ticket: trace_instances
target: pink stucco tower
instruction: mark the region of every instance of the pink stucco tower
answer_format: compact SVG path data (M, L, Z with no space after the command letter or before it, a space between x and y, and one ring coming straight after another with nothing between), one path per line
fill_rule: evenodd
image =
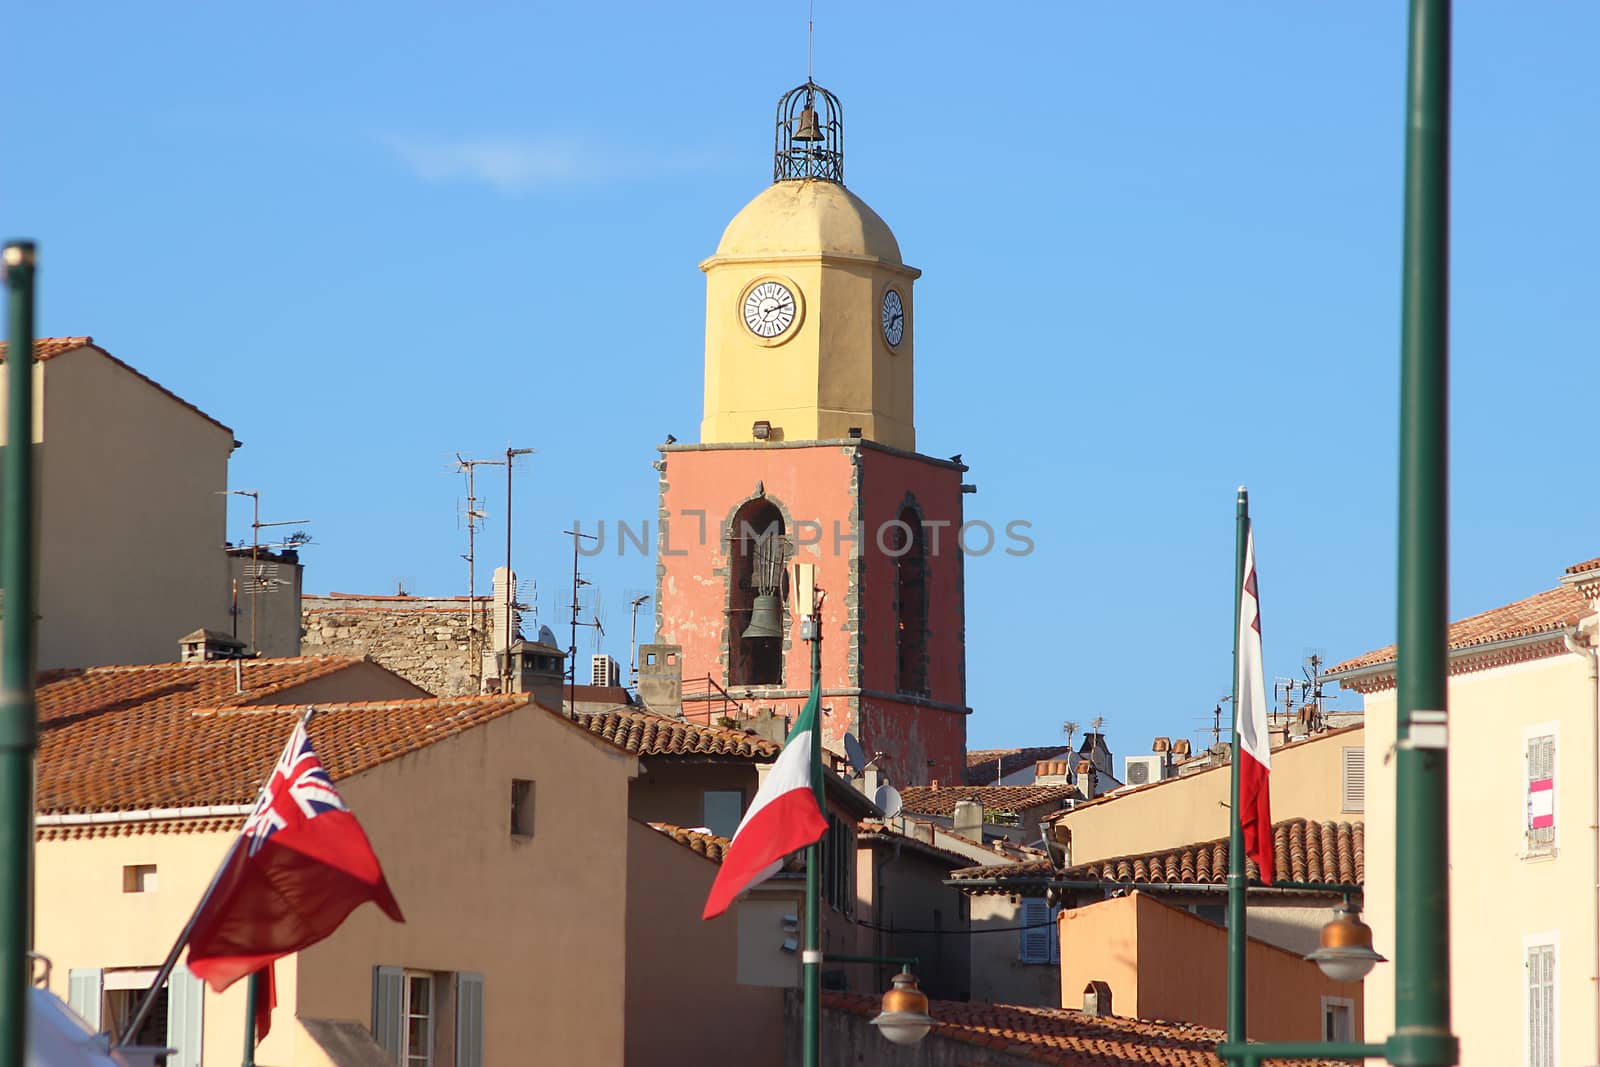
M844 187L837 100L809 82L785 96L779 110L774 182L732 219L714 255L700 265L707 276L705 400L700 443L662 445L655 641L678 649L687 718L796 713L809 692L810 646L799 637L790 563L810 563L824 593L822 675L825 744L837 751L851 730L898 785L960 779L965 766L966 714L963 566L963 464L915 452L912 286L920 272L904 264L895 238L881 218Z

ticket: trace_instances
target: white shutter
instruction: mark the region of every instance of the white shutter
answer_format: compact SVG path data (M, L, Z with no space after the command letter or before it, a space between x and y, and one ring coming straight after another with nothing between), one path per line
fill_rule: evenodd
M1527 738L1525 799L1527 844L1529 854L1547 854L1554 850L1556 832L1554 779L1555 763L1555 738L1552 733Z
M168 981L168 1015L166 1041L178 1051L167 1058L167 1067L200 1067L202 1060L203 1032L204 982L189 971L186 966L179 964L174 969Z
M372 1032L375 1039L396 1064L400 1063L403 1052L404 1025L403 1008L404 982L403 969L396 967L378 966L374 968L373 991L373 1011Z
M483 1067L483 1040L484 976L478 973L462 972L457 975L456 1032L456 1067Z
M1043 897L1022 897L1021 924L1024 928L1019 933L1019 960L1026 963L1051 963L1053 940L1050 927L1050 907Z
M1538 945L1527 948L1525 964L1527 985L1528 1067L1555 1067L1555 954L1553 945Z
M1361 747L1344 747L1343 753L1342 796L1342 811L1346 813L1364 813L1365 789L1365 750Z
M103 971L99 969L70 969L69 974L69 1006L97 1032L101 1029L103 990Z

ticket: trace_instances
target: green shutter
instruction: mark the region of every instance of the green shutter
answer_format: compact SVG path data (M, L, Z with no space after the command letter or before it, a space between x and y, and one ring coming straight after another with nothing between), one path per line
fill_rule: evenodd
M457 975L456 1030L456 1067L483 1067L484 1060L483 1049L484 976L478 973L462 972Z
M181 964L174 968L168 982L168 1000L167 1043L178 1051L167 1058L167 1067L200 1067L202 1060L203 1032L204 982Z
M70 969L69 974L69 1004L73 1011L85 1020L93 1030L99 1031L101 1027L103 984L103 971L99 969Z
M400 1063L403 1052L403 991L404 980L403 969L396 967L379 966L374 968L372 1030L374 1038L396 1064Z

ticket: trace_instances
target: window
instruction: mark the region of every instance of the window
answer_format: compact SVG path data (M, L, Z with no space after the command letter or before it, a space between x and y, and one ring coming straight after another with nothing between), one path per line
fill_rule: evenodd
M1364 813L1365 785L1365 750L1361 747L1344 747L1343 752L1342 781L1342 811L1346 813Z
M1019 959L1022 963L1059 964L1059 947L1057 920L1060 908L1052 906L1044 897L1023 897L1020 910Z
M1555 947L1552 942L1525 945L1526 1001L1527 1067L1556 1067L1556 992Z
M824 899L833 909L850 914L854 912L854 859L856 840L852 827L831 813L828 817L828 830L821 843L821 879Z
M534 783L529 780L513 779L511 790L510 832L513 837L530 838L534 835Z
M483 1042L484 979L482 974L435 972L381 966L374 969L372 1034L398 1067L483 1067Z
M158 991L150 1011L134 1038L134 1043L150 1046L167 1046L178 1050L165 1061L171 1067L200 1067L203 1036L204 984L180 964L174 969L166 985ZM157 968L70 969L68 1004L96 1030L110 1033L113 1041L119 1041L147 992Z
M926 695L928 691L928 668L927 627L928 619L927 556L923 538L921 517L914 508L907 506L900 512L898 525L893 526L890 552L896 568L897 644L897 690L904 693Z
M157 867L154 863L153 864L127 865L123 867L123 893L146 893L155 892L158 887Z
M703 825L716 835L731 838L737 829L743 814L743 792L738 790L706 790L703 796Z
M1556 841L1555 768L1555 736L1553 732L1543 732L1526 736L1526 782L1525 795L1527 856L1542 856L1554 854Z
M1347 998L1323 996L1321 1000L1323 1017L1323 1040L1333 1042L1348 1042L1354 1040L1354 1001Z

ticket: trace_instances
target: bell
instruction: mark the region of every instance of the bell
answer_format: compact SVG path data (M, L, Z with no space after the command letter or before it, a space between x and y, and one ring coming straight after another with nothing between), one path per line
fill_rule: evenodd
M798 142L815 142L824 140L824 135L820 128L817 113L813 107L807 107L802 110L798 120L798 126L791 140Z
M741 638L778 638L783 636L783 624L781 603L778 596L770 594L760 594L754 598L751 613L751 620Z

